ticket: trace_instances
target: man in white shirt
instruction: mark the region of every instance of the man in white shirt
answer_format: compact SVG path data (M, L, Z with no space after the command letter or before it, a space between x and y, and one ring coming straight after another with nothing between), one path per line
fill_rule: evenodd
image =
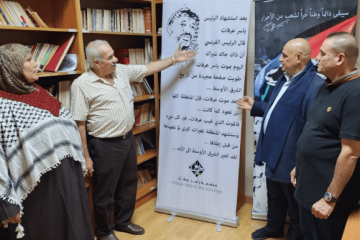
M137 235L144 234L145 230L130 221L134 211L137 186L137 159L132 128L134 124L133 101L134 96L131 91L130 82L141 82L144 77L160 71L179 62L190 60L194 55L195 51L179 51L180 47L176 50L174 55L169 58L144 65L127 65L117 64L118 59L114 55L114 51L106 41L96 40L87 44L86 53L90 69L74 81L71 87L71 107L73 116L77 123L81 137L87 167L90 177L94 175L94 209L97 226L97 235L100 240L115 240L119 239L113 233L114 227L110 222L111 212L110 205L114 197L115 205L114 217L115 225L115 230Z

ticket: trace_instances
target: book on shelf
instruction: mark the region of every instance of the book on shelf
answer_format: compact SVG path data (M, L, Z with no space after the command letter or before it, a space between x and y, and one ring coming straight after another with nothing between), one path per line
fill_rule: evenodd
M135 118L135 126L140 126L151 123L155 122L154 113L154 102L150 102L139 105L137 105L136 104L135 109L141 109Z
M134 95L136 97L149 94L153 94L154 93L148 82L146 78L144 78L142 82L131 82L130 85Z
M152 139L151 138L149 133L147 132L143 132L139 134L140 137L142 142L145 149L155 149L155 146Z
M141 139L140 136L135 136L134 139L136 150L137 155L141 155L145 154L145 150Z
M60 81L59 84L58 92L57 97L58 99L62 104L65 107L70 111L71 111L71 94L70 87L72 82L69 80L65 80L67 81Z
M59 45L44 43L38 43L35 45L30 46L31 48L31 53L34 60L34 61L38 63L38 72L43 72L53 57L55 53L59 47Z
M29 27L36 27L36 26L33 21L29 17L22 6L17 2L12 2L18 10L18 11L20 15L21 20Z
M65 81L60 81L52 85L44 87L50 94L59 100L60 103L70 111L71 109L71 93L70 89L72 82L71 80L63 80Z
M54 55L57 50L59 46L60 45L53 45L53 49L52 47L51 52L46 55L44 61L40 67L40 71L43 72Z
M145 59L144 60L145 64L146 64L153 61L153 51L150 40L151 39L147 39L146 37L145 42L145 57L144 55Z
M139 8L126 8L109 10L103 9L87 8L81 10L82 26L84 30L101 31L115 32L134 33L151 33L151 12L149 7L144 7L143 9Z
M48 27L42 20L40 17L37 13L32 11L30 7L24 8L22 7L20 3L17 2L0 0L0 23L4 26L8 26L31 27Z
M39 45L41 45L38 51L38 55L37 53L36 59L35 57L34 59L38 65L39 69L40 67L40 66L50 46L50 44L46 43L42 43Z
M59 46L55 53L49 62L45 69L45 71L51 71L56 72L69 49L75 37L75 34L72 34L70 38L69 38Z
M144 21L145 33L151 34L152 25L151 12L150 7L144 7L143 10L144 10L143 14L144 18Z
M118 59L119 63L124 64L134 64L143 65L153 61L153 50L151 44L150 39L145 39L145 47L143 48L129 49L115 49L114 52L115 55Z
M4 18L5 19L8 26L15 26L15 24L10 14L5 6L3 1L0 1L0 10L1 14Z
M138 180L137 186L138 188L144 185L149 181L152 179L151 175L148 169L143 169L145 170L138 170L137 174Z
M124 64L126 65L130 63L129 56L129 49L115 49L114 51L115 55L118 59L119 63Z
M47 24L41 19L37 12L32 12L30 13L37 23L39 25L43 28L49 28Z

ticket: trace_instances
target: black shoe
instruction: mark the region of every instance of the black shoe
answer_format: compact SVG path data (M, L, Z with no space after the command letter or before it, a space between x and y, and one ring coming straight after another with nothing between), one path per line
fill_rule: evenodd
M112 233L108 235L103 237L98 237L99 240L120 240L113 234L115 233Z
M252 239L257 240L261 240L269 238L278 238L283 237L284 233L282 232L274 232L270 230L269 230L267 226L264 227L255 231L251 234Z
M131 223L126 227L115 227L116 232L117 231L129 233L135 235L141 235L145 233L145 229L140 226L133 223Z

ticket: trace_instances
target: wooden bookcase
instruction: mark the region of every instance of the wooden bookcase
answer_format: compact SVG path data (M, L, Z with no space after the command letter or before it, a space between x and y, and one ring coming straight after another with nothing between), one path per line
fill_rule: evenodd
M85 72L85 58L84 47L91 41L97 39L107 40L114 49L119 48L144 48L144 38L149 38L152 44L154 61L158 60L158 58L161 48L161 34L157 34L157 30L162 26L162 0L16 0L24 7L31 7L33 11L37 12L49 28L33 28L6 26L0 26L0 44L11 43L20 43L26 45L32 45L38 43L47 43L60 44L72 34L75 34L75 39L67 53L76 53L78 62L76 70L71 72L44 72L39 74L40 78L39 82L43 83L44 85L59 81L69 80L73 80ZM90 8L106 9L133 8L141 8L145 6L150 7L151 11L152 27L152 34L124 33L105 32L89 31L83 31L82 26L81 9ZM156 166L158 153L159 133L160 83L161 73L156 73L148 79L153 87L154 95L145 95L138 97L134 100L135 104L141 103L145 101L154 101L155 105L155 114L156 122L142 126L133 128L134 135L138 134L145 131L150 131L156 137L155 149L146 151L144 155L138 156L137 161L138 165L152 159L156 159ZM138 187L136 198L136 207L140 206L156 196L156 189L157 183L155 178L139 188ZM241 146L238 209L244 204L244 191L245 149L243 143ZM90 206L92 207L92 189L90 181L87 180L86 184L88 188ZM245 139L245 114L243 117L242 135L242 139ZM95 224L93 213L92 215L92 223Z
M78 64L76 70L71 72L63 72L59 73L55 72L44 72L38 75L41 77L59 76L68 75L77 75L83 73L85 69L84 62L83 39L80 31L81 25L81 19L79 13L79 2L75 0L64 0L60 1L56 0L17 0L24 7L30 6L33 11L37 12L44 22L46 22L49 28L35 28L11 26L0 26L0 32L1 36L0 41L0 45L7 43L20 43L26 45L32 45L38 43L46 43L61 44L65 39L69 38L75 32L75 38L68 52L69 53L76 53L78 58Z

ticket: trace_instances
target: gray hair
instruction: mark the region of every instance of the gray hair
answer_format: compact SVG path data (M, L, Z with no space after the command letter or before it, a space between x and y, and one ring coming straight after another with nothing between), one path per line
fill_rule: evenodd
M95 40L93 41L88 43L88 44L86 47L86 54L87 62L90 68L93 68L94 66L94 60L97 60L101 62L103 61L103 57L99 52L98 50L100 46L105 45L110 46L110 45L107 41L103 40Z

